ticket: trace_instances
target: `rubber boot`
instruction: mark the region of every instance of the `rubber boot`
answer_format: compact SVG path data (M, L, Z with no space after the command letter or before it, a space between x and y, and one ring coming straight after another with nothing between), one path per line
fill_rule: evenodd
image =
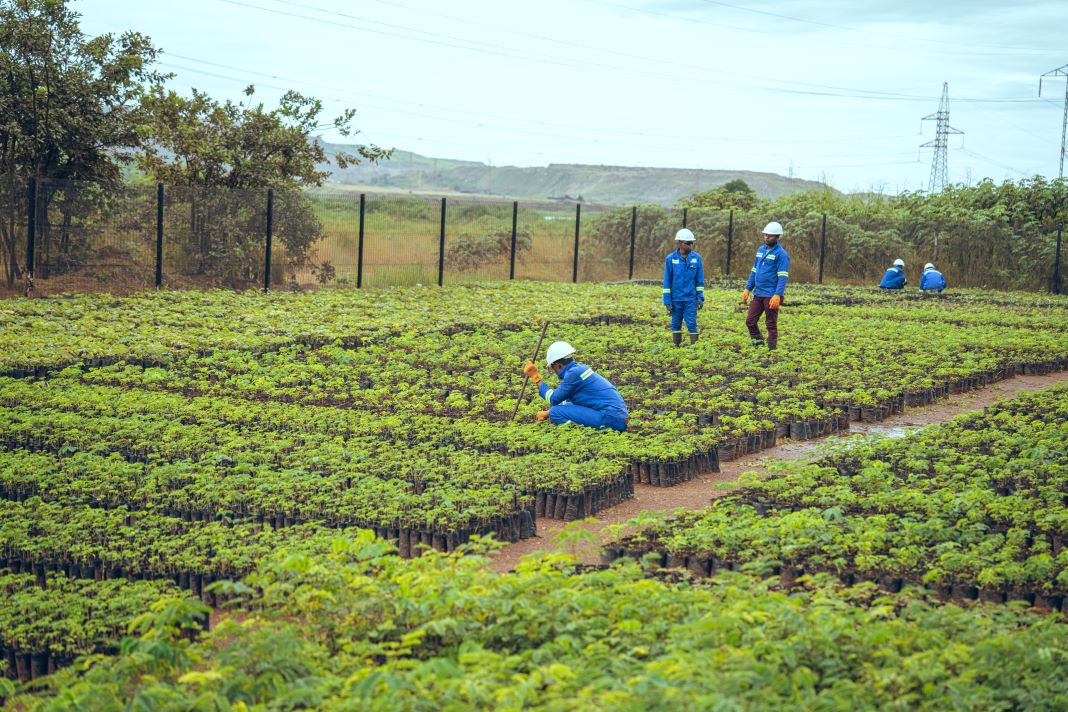
M682 334L681 332L672 332L672 338L674 346L677 347L681 346Z
M696 333L690 333L689 336L690 344L693 345L697 343L698 339L698 334Z
M773 339L769 338L767 341L767 345L769 350L777 350L777 339Z

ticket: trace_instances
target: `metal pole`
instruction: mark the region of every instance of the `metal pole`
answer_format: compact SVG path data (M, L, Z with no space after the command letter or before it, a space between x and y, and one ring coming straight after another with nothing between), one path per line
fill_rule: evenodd
M580 218L581 220L581 204L577 202L576 207L575 230L573 268L572 282L577 284L577 279L579 252Z
M513 280L515 276L516 244L517 238L517 227L518 201L513 201L512 225L511 232L510 265L509 280Z
M273 218L273 189L268 189L267 196L266 229L265 258L264 285L262 290L266 293L269 289L270 285L271 261L272 240Z
M363 279L364 233L365 235L365 212L366 194L360 193L359 210L358 237L357 272L357 288L361 288Z
M632 206L632 212L630 242L629 265L628 280L633 279L636 232L636 222L637 210L636 206Z
M37 184L36 177L30 177L27 192L28 221L27 226L27 284L26 289L27 295L33 291L33 277L35 261L35 235L37 218L36 214L37 200Z
M1060 263L1063 223L1058 228L1056 247L1054 273L1051 286L1051 292L1055 294L1062 294L1061 284Z
M683 212L682 228L686 228L687 227L688 217L688 208L684 207Z
M443 286L444 261L445 241L446 219L446 198L442 196L441 203L440 226L439 251L438 280L439 287Z
M732 249L733 237L733 209L731 209L729 213L729 218L727 242L726 269L725 272L727 276L730 276L731 268Z
M827 215L823 212L822 217L821 238L820 247L819 270L818 283L822 284L823 280L825 257L826 235Z
M155 285L156 289L160 289L162 285L163 243L164 196L164 184L161 182L157 184L156 245L156 262Z
M524 380L511 420L514 420L523 399L527 385L529 381L529 376L525 375ZM546 320L541 331L534 353L531 360L536 362L549 322Z

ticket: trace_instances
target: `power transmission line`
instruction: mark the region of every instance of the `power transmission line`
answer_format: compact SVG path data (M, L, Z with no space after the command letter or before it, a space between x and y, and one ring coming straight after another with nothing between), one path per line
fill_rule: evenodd
M947 181L948 151L948 134L963 134L964 132L949 126L949 114L948 83L944 83L938 111L923 118L922 120L936 120L936 130L935 139L921 145L921 147L934 147L934 154L932 160L929 187L929 193L940 192L945 186Z
M288 0L277 0L284 4L312 10L339 17L384 27L389 29L375 29L337 20L331 20L252 4L238 0L217 0L218 2L277 15L302 19L310 22L432 45L568 68L602 71L632 77L636 75L685 82L692 85L696 81L705 84L720 84L773 93L891 101L927 101L932 98L928 96L792 81L673 63L675 66L744 79L764 81L788 86L754 86L727 81L719 81L678 74L662 72L644 68L639 69L603 62L542 54L531 56L517 51L510 47L407 26L373 20L335 11L324 10ZM1030 97L994 97L990 98L958 98L957 101L992 103L1035 103L1040 100ZM797 89L796 86L809 86L823 91ZM413 32L426 37L413 36L402 32ZM588 47L594 51L600 51L595 47Z
M1059 177L1064 178L1064 165L1066 150L1066 129L1068 129L1068 81L1066 81L1064 112L1064 117L1062 121L1062 132L1060 152L1060 160ZM1063 76L1068 80L1068 64L1055 69L1040 76L1039 94L1041 97L1042 83L1042 79L1046 77Z

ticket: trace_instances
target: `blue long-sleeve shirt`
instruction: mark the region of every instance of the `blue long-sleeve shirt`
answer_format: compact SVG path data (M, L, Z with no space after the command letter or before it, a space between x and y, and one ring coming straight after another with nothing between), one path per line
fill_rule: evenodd
M556 388L550 388L544 381L539 384L539 394L551 406L559 405L566 401L623 419L629 418L629 412L625 403L618 391L610 382L587 366L573 361L565 366L559 373L560 383Z
M902 268L897 266L893 266L887 270L879 285L880 288L889 289L903 289L907 283L907 279Z
M684 303L696 300L699 304L704 302L704 282L703 261L697 252L691 251L686 257L682 257L678 249L666 256L663 285L663 303L669 307L673 303Z
M770 249L766 244L762 244L757 250L754 265L745 286L754 296L765 298L775 295L784 296L789 274L790 257L780 243L776 242Z
M920 289L922 291L931 290L937 292L941 292L947 285L943 276L937 269L930 269L924 271L921 278Z

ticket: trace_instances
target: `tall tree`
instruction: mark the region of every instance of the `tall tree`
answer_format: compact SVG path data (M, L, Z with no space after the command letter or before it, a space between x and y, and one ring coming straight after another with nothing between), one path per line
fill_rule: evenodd
M150 68L158 53L147 37L135 32L87 38L79 29L79 15L68 8L65 0L0 0L0 159L4 212L0 221L3 267L9 286L19 275L15 234L24 214L23 187L31 176L39 181L38 212L41 222L41 245L39 266L46 270L65 262L76 247L70 240L69 228L71 215L84 209L85 200L100 200L106 191L93 191L92 186L112 188L121 182L121 165L132 161L132 152L143 144L146 113L140 104L146 86L160 82L164 77ZM55 239L47 215L55 199L65 227ZM67 181L80 181L91 189L79 191L62 189Z
M263 192L270 187L276 191L275 231L291 264L301 266L307 263L312 246L323 236L323 227L298 191L302 188L321 185L330 172L320 168L329 161L323 147L313 136L328 127L347 137L357 133L352 127L355 111L351 108L333 120L324 120L322 101L289 90L272 110L252 101L255 90L250 84L245 91L248 101L219 103L196 89L189 98L156 86L144 99L143 106L152 114L152 141L139 157L139 166L156 180L183 187L190 206L189 229L181 236L187 270L220 278L231 284L257 281L262 264L263 216ZM363 160L378 161L392 153L372 145L360 145L354 153L337 153L334 159L341 168ZM329 266L321 263L312 266L329 270Z

